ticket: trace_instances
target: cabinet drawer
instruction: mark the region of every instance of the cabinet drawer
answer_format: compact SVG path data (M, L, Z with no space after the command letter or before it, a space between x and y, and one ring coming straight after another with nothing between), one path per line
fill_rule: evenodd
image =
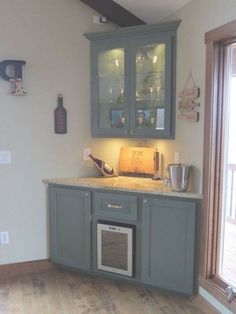
M137 196L127 195L123 194L109 193L95 192L94 195L94 212L96 216L100 216L110 218L128 220L137 221Z

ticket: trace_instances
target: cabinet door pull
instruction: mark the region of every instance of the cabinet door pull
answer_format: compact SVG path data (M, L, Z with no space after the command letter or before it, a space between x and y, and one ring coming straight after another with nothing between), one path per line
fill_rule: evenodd
M123 205L109 204L106 206L109 208L119 209L123 208Z

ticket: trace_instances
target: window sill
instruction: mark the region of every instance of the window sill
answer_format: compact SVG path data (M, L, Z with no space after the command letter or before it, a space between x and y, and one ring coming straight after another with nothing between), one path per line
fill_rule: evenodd
M233 299L231 303L229 303L225 294L225 288L228 286L220 280L221 279L216 276L211 277L213 278L206 279L199 275L198 277L198 281L199 285L203 288L208 292L223 305L227 308L234 313L236 313L236 298Z

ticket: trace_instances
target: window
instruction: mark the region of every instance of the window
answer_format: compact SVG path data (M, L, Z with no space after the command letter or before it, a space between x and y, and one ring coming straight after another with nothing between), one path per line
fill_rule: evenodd
M236 61L236 42L231 43L226 43L223 47L224 53L223 57L224 61L224 68L222 76L224 86L223 87L222 103L223 124L224 126L222 134L222 155L221 159L222 163L222 193L221 201L219 205L221 214L220 220L219 249L219 254L217 271L218 275L226 281L230 285L236 288L236 122L236 73L235 69Z
M236 224L233 223L236 218L235 207L236 209L236 72L235 68L236 64L236 21L234 21L207 33L205 37L206 41L207 56L206 65L206 90L205 113L204 156L203 195L204 194L202 213L202 227L203 229L201 243L200 268L200 273L199 280L201 285L212 294L221 302L235 312L236 310L236 298L232 298L231 303L228 302L229 295L226 291L228 286L236 289Z

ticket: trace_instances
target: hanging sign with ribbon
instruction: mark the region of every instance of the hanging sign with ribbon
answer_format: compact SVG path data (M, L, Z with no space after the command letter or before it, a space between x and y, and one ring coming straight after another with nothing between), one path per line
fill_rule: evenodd
M194 80L190 69L189 75L185 84L184 88L180 94L179 95L180 100L179 101L178 105L179 113L179 117L184 120L192 122L198 122L199 120L199 113L196 108L200 106L200 104L198 101L198 99L200 95L200 89L196 84Z

